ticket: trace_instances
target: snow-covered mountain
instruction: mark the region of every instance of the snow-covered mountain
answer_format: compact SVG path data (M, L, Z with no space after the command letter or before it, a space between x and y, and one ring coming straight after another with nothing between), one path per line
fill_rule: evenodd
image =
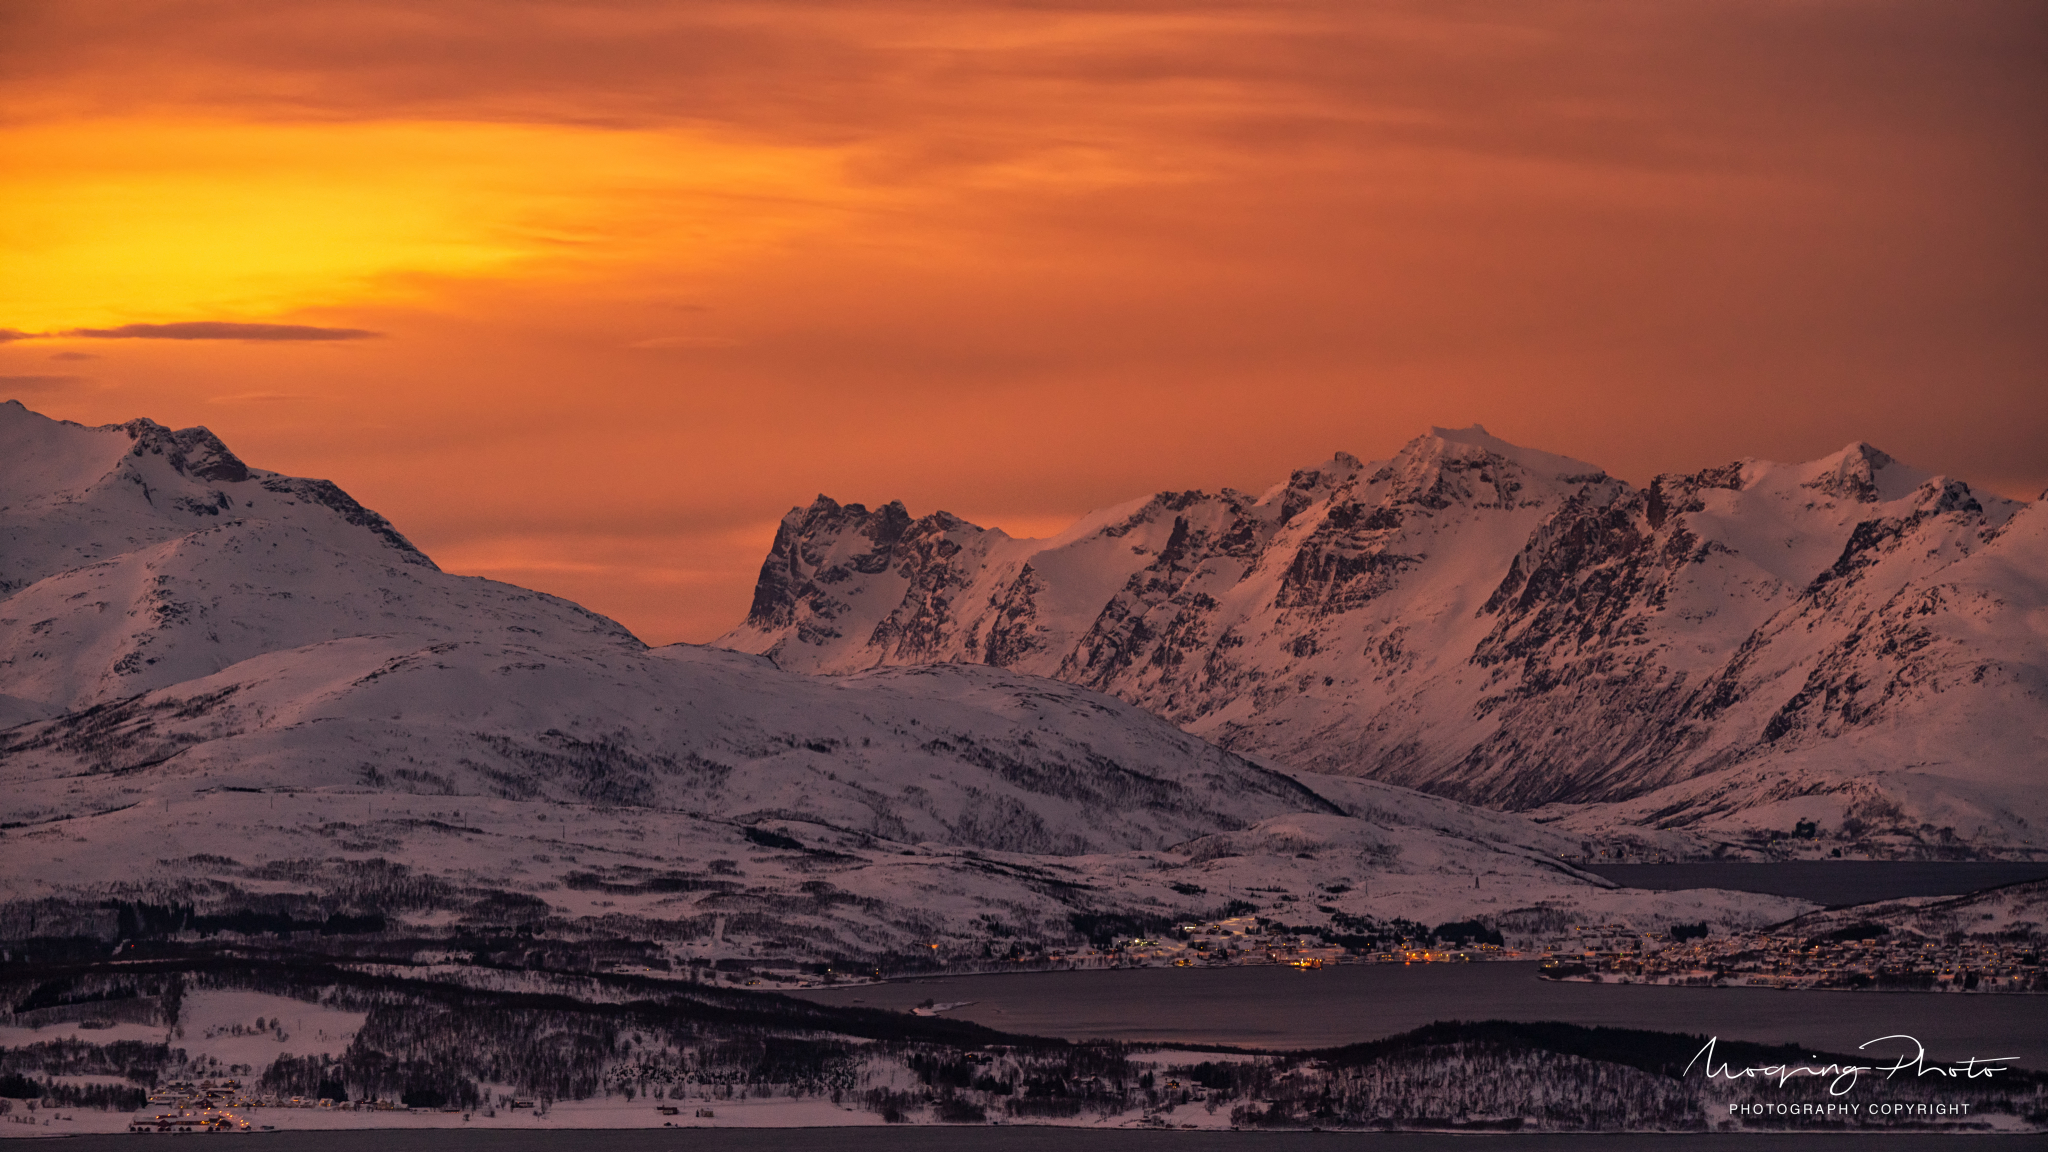
M1577 842L1525 820L1382 783L1304 779L1218 748L1120 699L1016 670L949 664L818 678L715 647L648 648L619 625L553 596L441 571L388 523L332 485L250 469L205 429L170 430L146 421L95 429L49 420L11 403L0 405L0 704L0 901L0 935L113 932L109 900L192 902L215 912L254 909L291 916L377 911L435 931L513 920L670 942L706 955L884 956L939 944L971 956L1023 932L1051 942L1072 937L1074 914L1161 918L1210 910L1256 887L1267 902L1308 898L1335 915L1446 919L1543 907L1580 907L1612 890L1558 862ZM1628 893L1608 901L1642 920L1783 918L1804 905L1740 897Z
M1359 775L1564 821L1573 830L1771 835L1812 820L1832 843L1879 851L1920 851L1959 839L1993 851L2048 847L2048 510L1972 491L1964 482L1920 473L1861 443L1804 465L1748 460L1634 487L1582 462L1516 446L1474 428L1430 431L1385 463L1342 455L1259 494L1168 492L1089 515L1051 540L1017 540L941 512L914 520L899 503L872 510L823 498L786 516L762 570L748 620L718 642L800 671L842 673L902 663L980 662L1082 684L1126 699L1226 747L1317 772Z
M0 715L0 724L103 703L215 673L255 655L375 632L445 640L532 640L638 645L624 627L563 600L487 580L445 574L387 522L328 481L293 478L248 467L204 427L173 431L145 419L100 430L49 420L12 401L0 405Z

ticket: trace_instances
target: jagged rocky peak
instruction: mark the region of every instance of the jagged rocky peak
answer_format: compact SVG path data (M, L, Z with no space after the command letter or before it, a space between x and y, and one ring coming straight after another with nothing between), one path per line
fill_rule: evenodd
M966 543L989 533L943 510L914 520L903 503L894 500L872 511L858 502L843 505L822 493L808 506L794 507L785 515L761 571L744 628L764 631L795 626L810 643L841 635L830 623L846 613L844 598L866 592L869 577L892 582L918 568L945 561Z
M1819 459L1793 465L1749 458L1691 473L1674 473L1657 476L1645 492L1645 514L1651 528L1662 528L1668 518L1707 510L1713 505L1729 511L1752 494L1814 506L1842 506L1844 515L1865 517L1880 514L1876 509L1857 510L1857 506L1886 505L1909 499L1918 506L1946 502L1951 509L1963 509L1972 497L1967 485L1908 466L1868 443L1858 441Z
M1975 515L1985 513L1985 507L1966 482L1937 476L1923 483L1915 493L1916 503L1925 514L1940 514L1957 512Z
M1365 465L1356 457L1342 450L1335 452L1331 460L1312 468L1294 470L1287 480L1270 488L1256 502L1247 500L1239 493L1226 489L1224 495L1240 507L1254 506L1280 526L1284 527L1303 511L1328 499L1332 492L1353 488Z
M885 556L906 542L935 534L964 532L977 535L985 530L942 510L914 519L901 501L892 501L870 512L863 503L840 504L821 493L809 507L793 507L783 520L777 543L779 549L786 534L788 541L806 544L800 561L814 568L829 566L833 559L856 553L862 557Z
M139 418L120 426L134 442L132 454L139 457L146 454L161 455L176 473L206 481L239 483L250 479L250 470L215 434L203 426L173 430L146 418Z
M1715 489L1740 492L1746 486L1753 461L1737 461L1730 464L1708 468L1692 474L1674 473L1662 474L1654 478L1645 494L1645 514L1652 529L1662 528L1669 516L1705 510L1702 491Z
M1504 460L1538 477L1568 484L1579 484L1596 482L1607 478L1604 468L1574 458L1512 443L1490 434L1483 425L1475 424L1465 428L1455 429L1432 427L1428 434L1410 443L1408 451L1420 448L1434 449L1437 444L1444 445L1443 451L1465 461Z
M821 493L810 506L793 508L785 517L777 541L778 552L787 539L790 544L805 543L814 554L817 545L825 545L851 537L865 542L865 553L886 553L913 523L905 507L899 500L871 512L861 503L840 504ZM814 568L824 562L820 556L808 553L799 559ZM799 557L792 553L789 558L796 561Z
M14 467L9 470L10 487L24 485L45 497L78 493L114 480L160 486L177 478L198 485L239 484L251 479L251 470L210 430L202 426L174 430L147 418L94 429L41 416L12 399L0 407L0 438ZM137 471L138 467L151 462L160 463L169 476Z
M1491 435L1481 424L1459 429L1432 427L1428 433L1410 442L1390 461L1369 475L1368 484L1386 487L1388 502L1440 510L1458 504L1505 508L1527 506L1607 478L1604 469L1582 461L1517 445Z
M249 467L214 432L198 426L174 430L146 417L99 428L51 419L10 400L0 409L0 527L0 594L23 588L80 560L102 559L121 548L172 540L244 519L287 520L316 533L335 547L367 551L412 566L432 568L434 563L380 515L362 506L331 481L292 477Z
M1316 467L1294 470L1287 481L1274 487L1261 499L1261 503L1268 503L1278 499L1284 502L1288 494L1300 494L1301 499L1310 499L1351 482L1364 467L1363 463L1350 453L1340 450L1334 453L1332 459Z
M1846 446L1838 452L1808 464L1805 469L1809 474L1803 485L1832 497L1864 503L1875 503L1902 498L1930 478L1926 473L1900 465L1892 457L1867 443L1859 441Z

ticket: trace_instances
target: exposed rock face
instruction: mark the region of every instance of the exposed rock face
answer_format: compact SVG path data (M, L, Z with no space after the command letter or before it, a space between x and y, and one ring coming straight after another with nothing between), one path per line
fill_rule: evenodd
M2048 736L2048 564L2039 507L1974 493L1962 482L1918 473L1863 443L1802 466L1747 460L1634 488L1591 465L1507 444L1478 429L1434 430L1382 464L1341 455L1262 494L1174 492L1091 515L1052 540L1019 541L941 513L913 521L897 503L873 513L825 499L784 519L749 620L719 642L803 671L844 673L889 664L972 660L1055 677L1115 694L1226 746L1298 767L1396 782L1469 801L1592 822L1609 819L1572 806L1630 803L1631 823L1671 827L1742 816L1792 826L1785 803L1844 820L1880 793L1900 811L1987 841L2030 841ZM1936 731L1955 744L1937 758L1926 745Z

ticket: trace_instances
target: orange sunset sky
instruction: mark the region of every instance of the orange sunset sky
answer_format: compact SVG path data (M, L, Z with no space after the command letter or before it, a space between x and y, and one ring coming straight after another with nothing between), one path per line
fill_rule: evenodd
M1497 3L1056 3L203 0L9 0L0 13L0 394L62 419L207 424L257 466L336 480L450 568L553 591L615 616L651 642L709 639L739 621L777 518L815 495L948 511L1022 535L1045 535L1084 510L1163 488L1261 488L1340 449L1382 457L1431 424L1485 423L1498 436L1591 460L1635 481L1751 455L1806 460L1862 438L1916 465L2029 499L2048 479L2048 7L2037 0Z

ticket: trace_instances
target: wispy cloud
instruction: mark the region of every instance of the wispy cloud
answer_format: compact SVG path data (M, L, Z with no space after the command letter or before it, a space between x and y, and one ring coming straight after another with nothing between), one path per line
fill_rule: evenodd
M208 398L209 403L224 404L261 403L302 400L307 398L301 394L270 391L253 391L213 396Z
M0 343L31 339L35 334L9 328L0 328Z
M0 391L6 391L30 393L55 391L71 387L85 382L87 378L74 375L47 375L29 374L25 375L0 375Z
M71 338L116 339L280 341L336 341L375 338L383 334L365 329L288 324L199 321L157 324L137 323L108 328L76 328L63 331L60 335Z
M737 347L741 342L730 337L701 335L682 335L651 338L630 343L626 347L633 349L649 350L672 349L712 349Z

